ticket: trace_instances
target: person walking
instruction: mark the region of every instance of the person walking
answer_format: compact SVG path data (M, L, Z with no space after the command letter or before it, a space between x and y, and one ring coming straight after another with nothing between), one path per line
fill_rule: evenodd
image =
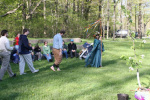
M63 45L62 41L63 43L62 37L65 33L65 30L61 30L60 33L58 33L54 36L53 41L53 52L55 61L53 65L49 68L51 68L51 70L55 71L55 66L57 69L57 71L60 71L59 64L61 63L62 57L62 46L63 48L62 44Z
M27 29L23 29L23 33L24 34L20 35L19 42L19 54L20 60L19 65L20 75L26 74L25 72L24 74L25 65L25 61L28 65L28 66L32 73L38 72L40 70L37 70L34 68L32 60L31 55L29 51L30 50L32 50L32 47L29 46L29 44L27 36L29 34L29 30Z
M1 31L0 46L0 57L2 60L2 65L0 71L0 81L2 81L2 79L6 71L7 71L10 77L14 77L17 75L13 73L11 67L10 62L9 64L10 58L10 56L11 52L9 51L13 50L13 47L10 47L9 41L7 37L8 37L8 31L7 30L3 30Z

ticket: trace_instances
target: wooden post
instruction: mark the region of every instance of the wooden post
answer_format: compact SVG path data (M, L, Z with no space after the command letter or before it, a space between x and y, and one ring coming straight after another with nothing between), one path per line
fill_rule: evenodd
M118 98L118 100L129 100L129 95L127 94L117 94Z
M101 68L102 66L102 23L100 18L100 30L101 30L100 34L101 46L101 62L100 60L101 64Z

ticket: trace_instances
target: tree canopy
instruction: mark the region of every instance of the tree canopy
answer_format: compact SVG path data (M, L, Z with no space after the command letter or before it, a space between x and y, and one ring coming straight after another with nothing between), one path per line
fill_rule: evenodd
M146 27L148 24L150 20L149 14L147 9L149 9L149 4L148 0L143 0L140 2L137 0L132 0L128 1L122 0L115 1L117 0L106 0L108 1L102 0L1 0L0 3L1 10L0 11L0 29L8 29L10 33L10 37L15 37L15 34L20 33L22 33L22 29L25 28L29 28L31 33L30 36L35 38L38 37L42 38L47 37L52 37L62 29L65 29L67 34L65 34L65 37L76 37L87 38L85 30L88 26L96 21L100 18L102 19L101 26L101 28L98 24L97 27L92 29L88 31L92 35L95 31L99 31L103 30L102 32L109 37L117 30L121 28L122 29L128 29L129 26L132 27L132 30L137 31L140 29L139 32L141 34L146 32ZM132 24L128 24L129 21L132 21ZM139 28L142 27L142 24L145 29ZM108 26L110 30L108 30L107 26ZM106 34L106 29L107 31L108 34Z

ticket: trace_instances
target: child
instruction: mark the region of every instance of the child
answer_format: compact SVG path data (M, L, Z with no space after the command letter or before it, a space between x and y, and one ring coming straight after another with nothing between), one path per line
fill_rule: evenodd
M11 57L9 58L14 62L12 63L18 64L19 62L19 57L18 53L16 49L13 49L11 53Z

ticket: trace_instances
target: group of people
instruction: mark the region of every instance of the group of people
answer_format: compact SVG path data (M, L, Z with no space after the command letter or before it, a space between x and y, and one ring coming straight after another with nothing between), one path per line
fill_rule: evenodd
M32 50L29 50L31 54L32 60L33 61L37 60L40 61L41 61L43 55L47 60L48 62L52 62L53 60L51 54L50 46L48 46L48 42L46 41L45 41L43 46L42 49L43 50L43 54L41 53L41 49L37 43L34 48L30 42L29 45L31 48L32 46ZM77 48L76 44L75 44L73 39L71 39L69 44L67 45L69 46L66 45L64 40L63 39L63 43L62 47L63 46L62 53L67 59L68 57L68 55L69 53L71 58L76 57L77 57L77 51L76 53ZM19 59L19 52L18 54L19 50L19 40L20 34L17 34L16 38L14 40L14 48L11 52L11 54L10 58L12 62L18 64L20 60Z
M0 46L0 57L2 60L2 65L0 71L0 81L2 81L2 79L6 71L8 72L10 77L15 77L16 75L16 74L12 72L11 66L9 62L10 60L11 51L14 49L16 50L16 54L15 52L13 56L18 55L19 67L20 75L27 74L24 72L25 68L25 64L26 62L28 66L32 73L35 73L39 71L39 69L35 69L33 63L32 55L31 54L32 50L34 50L36 55L38 56L38 60L42 59L41 58L41 50L39 46L37 44L34 49L29 42L27 36L30 33L28 29L23 29L23 33L21 36L19 33L15 39L15 46L13 47L10 46L8 38L8 32L7 30L3 30L1 31ZM55 69L58 71L60 71L59 65L61 64L63 54L65 54L66 58L68 58L68 53L69 53L72 59L73 55L76 56L77 56L76 49L77 49L76 44L75 44L73 39L71 39L71 41L68 45L68 47L67 46L63 40L62 37L65 33L65 30L62 30L54 36L53 41L53 47L52 52L54 56L54 64L49 68L53 71L57 71ZM101 67L101 52L104 50L103 43L101 47L101 43L99 39L99 35L96 35L95 38L94 43L94 47L91 52L86 59L86 66L90 65L93 66L97 67ZM43 48L43 54L49 62L52 58L50 54L50 47L49 47L47 42L45 40ZM102 51L101 50L102 47ZM68 49L68 52L67 50Z

